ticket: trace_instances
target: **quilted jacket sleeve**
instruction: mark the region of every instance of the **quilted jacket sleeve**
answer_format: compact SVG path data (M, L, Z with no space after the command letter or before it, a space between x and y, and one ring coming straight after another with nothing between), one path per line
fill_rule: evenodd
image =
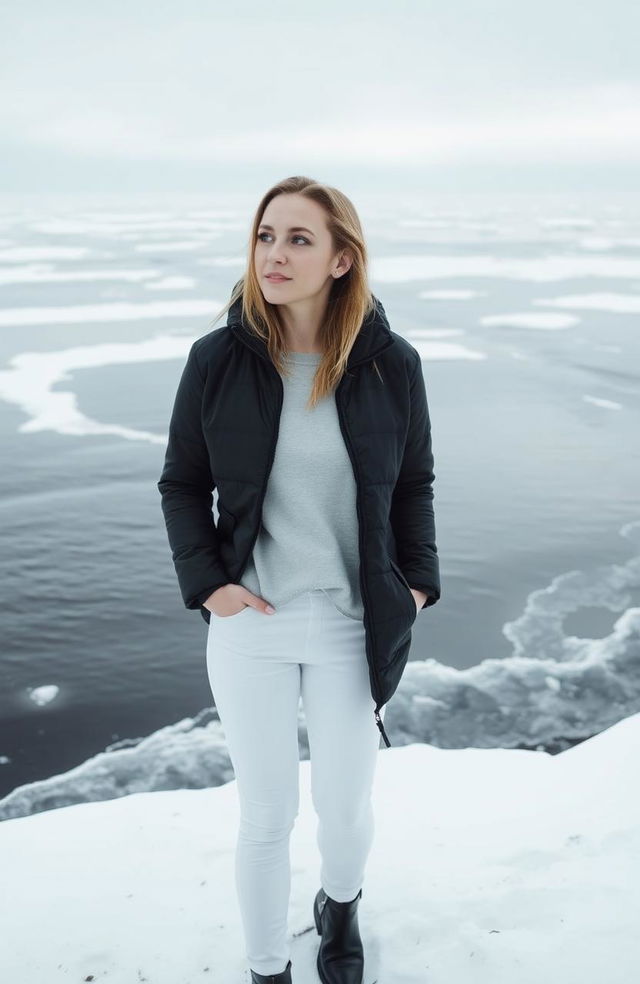
M215 484L211 473L207 449L202 429L202 402L204 379L196 355L197 340L191 348L179 382L169 426L169 432L163 471L157 484L161 497L161 502L169 543L181 593L186 609L199 609L203 601L215 590L230 581L219 556L218 536L212 513L212 494Z
M398 563L410 587L425 592L428 596L422 607L426 608L436 603L441 595L433 500L434 464L428 403L420 356L415 351L416 362L410 380L410 417L407 437L400 471L392 497L390 520L397 546Z

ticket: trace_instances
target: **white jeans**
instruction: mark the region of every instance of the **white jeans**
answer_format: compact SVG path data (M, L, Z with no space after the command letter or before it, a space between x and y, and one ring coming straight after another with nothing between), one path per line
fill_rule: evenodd
M286 929L291 881L289 843L299 804L298 706L302 696L309 740L312 801L318 817L317 841L321 856L320 885L336 901L352 901L363 885L365 865L375 835L371 793L381 734L375 721L365 649L364 623L342 614L322 589L304 592L269 616L248 607L231 616L211 616L207 645L207 673L234 770L240 806L240 821L235 860L236 886L250 968L263 975L282 973L291 956Z

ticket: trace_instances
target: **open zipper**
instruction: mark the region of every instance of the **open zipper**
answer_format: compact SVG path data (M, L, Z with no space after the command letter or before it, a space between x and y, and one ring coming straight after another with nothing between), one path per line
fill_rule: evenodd
M356 501L359 531L360 581L363 603L366 610L368 598L363 570L364 545L362 512L361 507L361 486L356 457L346 423L346 419L342 411L341 391L336 390L335 398L341 430L347 447L356 479L357 491ZM376 690L376 703L374 711L374 718L387 747L391 746L381 718L379 712L383 705L379 702L380 683L375 660L372 655L371 662Z
M257 540L260 529L260 518L262 514L263 505L266 494L268 482L275 457L278 438L281 414L284 398L284 387L279 373L275 370L279 385L279 405L277 409L276 425L268 464L264 479L260 497L259 518L251 544L235 579L239 582L244 572Z

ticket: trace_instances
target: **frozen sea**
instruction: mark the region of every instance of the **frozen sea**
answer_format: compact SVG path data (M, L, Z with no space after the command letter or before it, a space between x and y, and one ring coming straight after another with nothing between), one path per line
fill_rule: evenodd
M434 488L443 598L416 621L409 667L385 723L393 744L420 740L444 747L497 746L561 750L640 710L640 196L596 194L356 199L370 250L370 282L394 328L421 351L432 422L436 477ZM243 269L253 201L165 196L161 199L3 198L0 202L0 554L2 597L0 665L0 796L22 801L19 813L138 789L206 785L229 777L207 757L206 730L215 714L205 671L206 625L198 612L183 609L157 493L175 387L192 340L207 332ZM198 751L169 757L160 775L149 776L160 749L175 747L176 734Z

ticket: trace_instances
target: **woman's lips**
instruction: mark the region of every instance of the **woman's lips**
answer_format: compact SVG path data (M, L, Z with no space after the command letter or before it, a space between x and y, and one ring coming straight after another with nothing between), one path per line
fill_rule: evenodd
M274 276L266 275L266 279L273 283L279 283L284 282L289 280L290 278L279 276Z

